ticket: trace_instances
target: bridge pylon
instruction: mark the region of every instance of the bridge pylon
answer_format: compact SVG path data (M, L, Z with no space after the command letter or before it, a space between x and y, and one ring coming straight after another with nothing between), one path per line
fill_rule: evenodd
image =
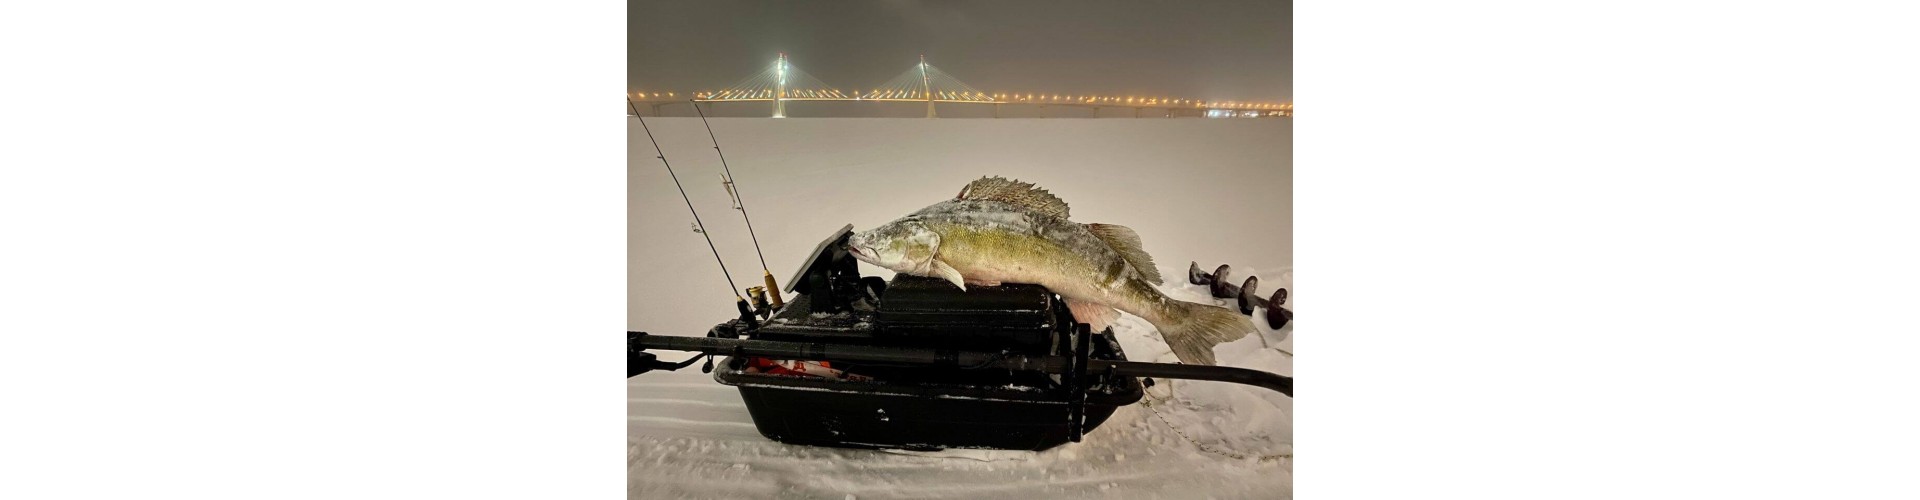
M773 99L773 118L785 118L784 105L786 94L787 72L788 65L786 60L786 56L784 52L780 52L776 67L777 82L775 92Z
M925 102L926 107L925 118L937 118L936 102L996 103L1000 102L988 94L965 84L928 63L923 54L918 64L884 83L861 95L860 100L904 102Z
M772 103L772 118L786 118L785 102L791 100L831 100L848 99L846 95L813 77L790 63L785 53L781 52L773 65L766 66L760 71L730 86L715 92L702 93L700 101L768 101Z
M934 94L931 88L930 80L927 73L928 64L926 62L923 53L920 57L919 68L923 85L922 89L927 101L926 118L935 118Z

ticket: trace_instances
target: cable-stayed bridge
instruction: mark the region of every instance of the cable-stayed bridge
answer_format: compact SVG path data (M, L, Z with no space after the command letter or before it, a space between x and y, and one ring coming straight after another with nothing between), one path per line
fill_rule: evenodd
M870 90L848 92L832 86L792 65L783 52L766 69L719 90L684 93L676 91L658 92L637 92L631 96L635 102L649 104L657 115L665 105L694 102L770 102L772 118L786 118L786 102L800 101L925 102L927 118L936 117L935 102L993 106L993 116L997 118L1003 105L1038 105L1041 117L1047 116L1047 107L1092 108L1096 116L1102 108L1132 109L1135 117L1142 117L1144 111L1153 110L1153 116L1204 116L1291 117L1292 103L1272 103L1198 100L1163 97L1111 96L1067 94L997 93L982 91L929 64L923 55L918 64Z

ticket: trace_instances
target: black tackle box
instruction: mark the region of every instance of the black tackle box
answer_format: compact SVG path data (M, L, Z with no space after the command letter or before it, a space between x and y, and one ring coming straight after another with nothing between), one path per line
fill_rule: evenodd
M1044 450L1071 441L1071 394L1055 377L1040 373L1002 370L926 369L899 368L881 373L840 364L834 366L876 376L867 380L779 375L747 371L744 358L727 358L714 372L715 381L737 387L758 431L767 438L786 443L843 447L930 450L957 448ZM1140 401L1144 389L1137 378L1097 375L1087 389L1084 410L1084 432L1092 432L1122 406ZM1092 336L1092 359L1126 359L1110 331Z
M965 292L945 280L900 274L879 289L877 306L868 301L829 314L814 310L811 297L802 294L766 321L755 333L755 339L947 348L1043 355L1056 340L1056 331L1073 321L1068 310L1047 289L1038 285L1014 284L995 286L970 286Z
M1071 319L1064 307L1055 309L1057 301L1051 292L1039 285L1011 284L996 286L972 286L963 291L946 280L901 274L895 277L886 288L879 305L877 336L890 343L978 350L1003 350L1028 354L1044 354L1054 340L1054 333L1058 326Z
M1035 371L957 367L895 366L828 361L834 368L856 376L839 378L774 374L748 369L746 359L735 356L716 366L714 380L738 388L760 434L787 443L830 446L919 449L968 448L1039 450L1070 442L1072 392L1057 376ZM1038 285L971 286L964 291L944 280L902 274L873 289L866 299L828 313L815 309L808 294L795 298L753 333L753 338L836 344L910 346L1031 355L1057 355L1068 352L1073 320L1060 298ZM1138 378L1095 375L1086 388L1084 430L1091 431L1120 407L1140 401L1144 391ZM1091 334L1089 356L1095 359L1126 360L1110 330Z
M843 375L816 376L766 372L750 368L747 358L732 355L714 367L715 381L737 387L760 434L787 443L833 446L919 449L968 448L1041 450L1072 441L1077 427L1070 424L1077 402L1084 401L1081 432L1090 432L1122 406L1138 402L1144 394L1139 378L1093 373L1076 388L1058 376L1034 370L958 366L894 365L824 360ZM843 249L852 227L847 225L822 242L788 287L799 295L758 325L737 329L739 319L714 331L723 337L745 332L751 339L846 345L915 347L1032 356L1062 356L1076 352L1070 341L1077 326L1060 297L1038 285L969 286L965 291L944 280L900 274L889 280L859 276L855 259ZM1088 358L1126 360L1111 330L1086 334Z

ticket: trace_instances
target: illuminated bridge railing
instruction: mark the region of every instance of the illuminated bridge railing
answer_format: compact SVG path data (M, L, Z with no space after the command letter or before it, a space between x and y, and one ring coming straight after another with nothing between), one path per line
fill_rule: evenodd
M658 106L676 102L772 102L774 117L785 117L785 101L836 101L927 102L927 117L934 117L933 103L1059 106L1100 108L1111 107L1140 109L1165 109L1171 117L1174 109L1199 110L1210 116L1292 116L1292 103L1227 101L1191 99L1162 96L1129 96L1045 93L987 92L971 86L927 63L923 56L919 63L872 89L847 92L830 86L792 65L783 52L776 61L765 69L727 87L716 90L635 92L629 98Z

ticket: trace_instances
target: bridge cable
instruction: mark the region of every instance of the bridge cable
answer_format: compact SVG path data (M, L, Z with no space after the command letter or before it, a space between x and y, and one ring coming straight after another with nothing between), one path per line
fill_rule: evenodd
M656 150L657 156L666 167L677 188L678 188L695 220L696 227L706 240L728 283L729 288L739 301L745 302L740 296L739 290L732 280L710 237L707 233L687 195L658 145L656 140L644 122L630 96L628 102L630 108L633 112L635 118L639 120Z

